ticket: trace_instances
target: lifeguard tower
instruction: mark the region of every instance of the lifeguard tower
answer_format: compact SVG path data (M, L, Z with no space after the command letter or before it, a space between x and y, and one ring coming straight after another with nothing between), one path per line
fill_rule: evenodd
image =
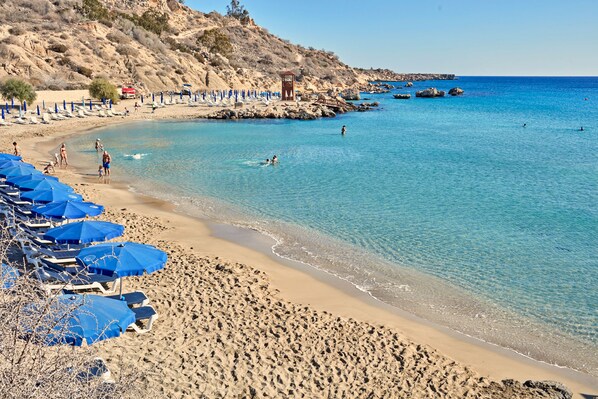
M295 80L295 75L292 71L287 71L280 74L282 81L282 93L281 91L283 101L295 101L295 90L294 86Z

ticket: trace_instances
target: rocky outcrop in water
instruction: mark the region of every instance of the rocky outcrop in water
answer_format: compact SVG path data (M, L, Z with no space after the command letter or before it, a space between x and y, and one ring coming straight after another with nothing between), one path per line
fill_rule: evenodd
M451 88L448 93L449 95L454 96L458 96L463 94L464 92L464 90L458 87L454 87L456 88Z
M398 93L400 94L395 94L392 96L396 99L409 99L411 98L411 94L405 93Z
M354 101L352 100L357 100L357 101L361 99L359 90L355 89L347 89L340 93L340 96L345 100Z
M416 93L416 97L429 98L440 97L444 97L445 93L444 91L436 89L437 88L429 88L424 90L418 91Z
M242 119L281 119L312 120L327 117L335 117L336 113L330 108L324 105L314 103L296 106L282 107L284 106L276 106L260 109L253 108L245 109L222 109L201 117L203 118L212 119L227 119L231 120Z
M412 82L408 82L403 86L408 87L412 87L413 85L413 83Z

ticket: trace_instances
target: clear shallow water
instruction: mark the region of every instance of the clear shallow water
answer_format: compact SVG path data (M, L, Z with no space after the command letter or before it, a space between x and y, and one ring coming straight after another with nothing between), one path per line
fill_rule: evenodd
M461 98L394 100L391 95L363 95L381 103L380 111L344 115L334 119L313 121L169 122L147 122L106 129L70 143L87 158L91 169L96 170L92 149L95 136L101 137L112 155L115 172L134 180L136 188L181 203L188 212L259 229L278 239L277 253L327 270L348 280L382 300L455 329L541 359L598 374L598 264L598 78L469 78L450 82L417 82L409 92L432 86L447 90L458 85L466 91ZM277 153L279 166L264 166L259 163ZM349 128L345 138L339 134L343 123Z

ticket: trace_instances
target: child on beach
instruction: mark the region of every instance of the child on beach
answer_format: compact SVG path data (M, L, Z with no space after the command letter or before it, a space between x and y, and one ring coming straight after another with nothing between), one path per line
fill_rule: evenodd
M104 175L104 170L103 165L99 165L98 172L98 180L101 181Z
M20 148L17 143L18 142L13 142L13 145L14 149L13 154L16 156L21 156L21 152Z

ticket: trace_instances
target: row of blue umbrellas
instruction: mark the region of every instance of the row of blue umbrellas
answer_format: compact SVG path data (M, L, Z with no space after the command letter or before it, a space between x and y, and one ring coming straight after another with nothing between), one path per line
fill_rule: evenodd
M37 170L33 166L22 161L20 157L8 154L0 154L0 177L6 177L6 183L19 189L21 198L29 200L35 203L31 210L35 214L48 218L79 219L88 216L97 216L103 212L105 207L86 201L69 186L60 182L55 177L45 175ZM65 318L61 318L55 327L56 333L47 334L46 344L56 344L65 343L74 345L91 344L101 340L118 336L135 320L134 314L128 307L126 302L93 295L66 295L57 297L56 303L63 305L74 305L73 311ZM167 254L152 246L131 242L100 244L83 248L77 258L77 263L92 273L102 274L116 277L137 276L163 269L167 261ZM59 244L77 244L82 245L109 240L121 236L124 232L124 226L111 222L91 220L84 220L64 224L50 229L44 234L44 238ZM10 288L14 283L15 275L9 266L3 265L2 274L4 284L3 288Z

